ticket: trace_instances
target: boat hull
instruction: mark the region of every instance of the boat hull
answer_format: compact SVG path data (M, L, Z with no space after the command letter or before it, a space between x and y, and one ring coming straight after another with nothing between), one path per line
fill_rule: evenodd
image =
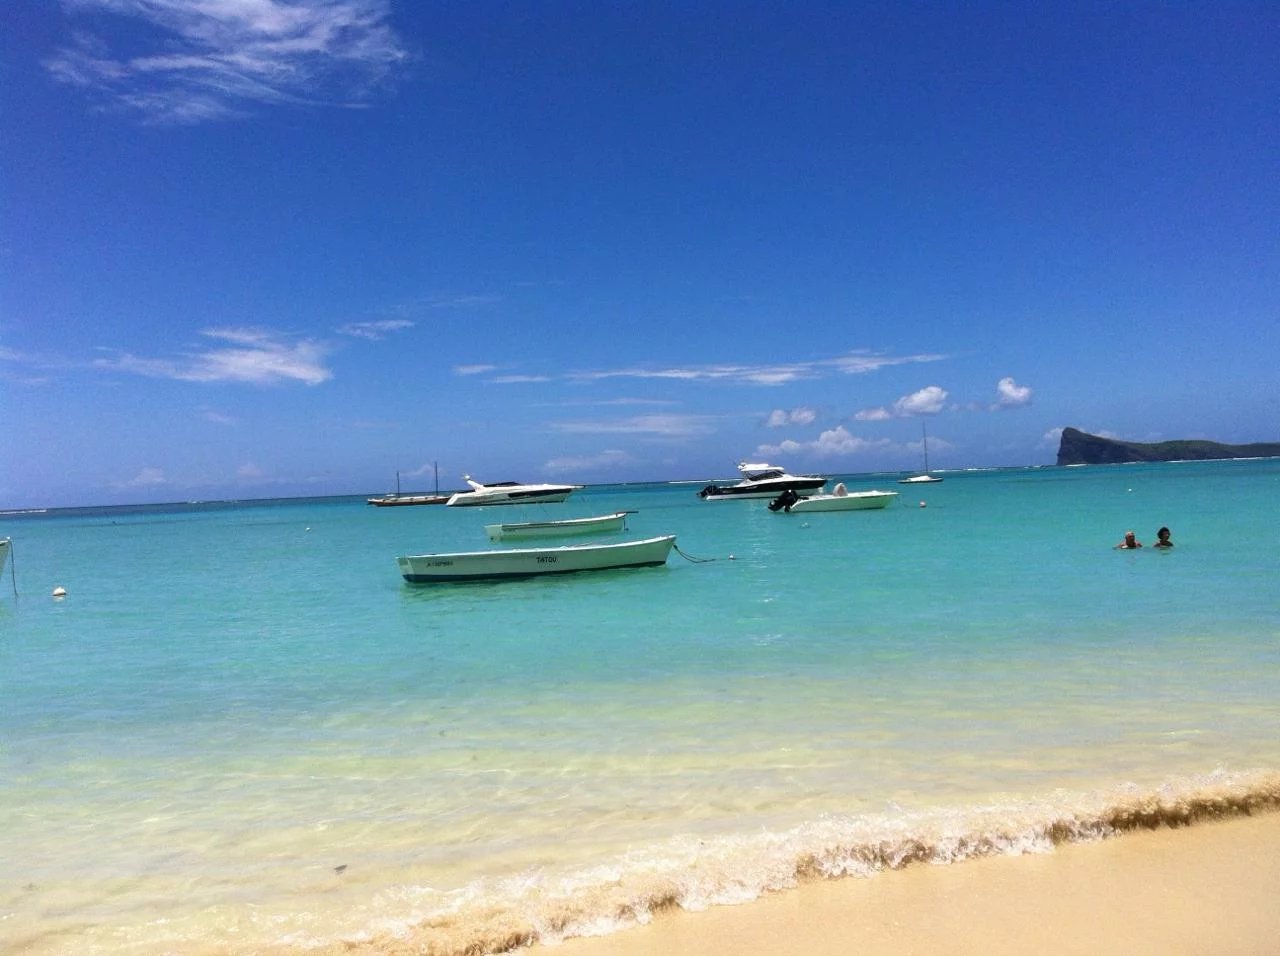
M613 533L624 529L627 512L618 512L611 514L584 518L560 520L486 525L485 529L490 541L577 536L575 535Z
M402 575L407 582L417 584L488 580L504 580L587 571L664 565L675 542L674 534L641 540L603 545L588 545L432 554L398 557L397 561Z
M753 499L775 497L784 491L791 490L801 494L816 492L825 486L827 479L815 476L804 476L750 483L746 482L730 486L721 486L709 485L699 492L699 496L706 501Z
M943 481L943 478L934 476L927 474L924 474L899 480L899 484L920 484L935 483Z
M367 499L368 504L378 507L397 507L427 505L443 505L450 499L448 495L386 495L388 496L375 497Z
M832 512L883 509L899 496L897 492L866 491L864 492L850 492L845 495L821 495L802 498L788 507L781 509L789 513Z

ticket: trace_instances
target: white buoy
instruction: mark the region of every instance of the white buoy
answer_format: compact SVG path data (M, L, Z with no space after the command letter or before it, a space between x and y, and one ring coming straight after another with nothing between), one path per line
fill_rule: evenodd
M65 597L67 592L65 588L61 586L56 586L52 592L52 597L58 598Z
M928 506L927 505L926 501L922 500L919 503L919 507L921 508L925 508Z

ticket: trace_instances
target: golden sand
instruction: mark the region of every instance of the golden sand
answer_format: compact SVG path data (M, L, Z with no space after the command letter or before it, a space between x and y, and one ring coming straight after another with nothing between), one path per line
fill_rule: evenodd
M982 954L986 956L1057 954L1150 956L1277 956L1280 952L1280 812L1178 828L1135 832L1102 842L1061 846L1051 854L988 858L944 866L918 865L866 879L853 878L809 884L741 906L719 907L698 913L668 912L648 924L597 939L577 939L540 950L560 956L793 956L901 956L905 954Z

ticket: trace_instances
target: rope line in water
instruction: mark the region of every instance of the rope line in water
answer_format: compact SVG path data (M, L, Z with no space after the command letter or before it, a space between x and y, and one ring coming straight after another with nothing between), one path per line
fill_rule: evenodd
M716 561L716 558L700 558L692 556L683 551L679 546L673 544L673 549L682 557L692 563L708 563Z

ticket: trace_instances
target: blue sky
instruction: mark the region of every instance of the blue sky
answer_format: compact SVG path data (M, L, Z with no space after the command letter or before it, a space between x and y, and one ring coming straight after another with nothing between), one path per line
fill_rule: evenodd
M1280 72L1278 8L1266 3L424 3L240 0L9 0L0 11L0 508L385 491L400 470L405 486L458 485L464 471L486 480L638 481L729 476L743 457L826 474L919 468L923 424L938 469L1052 463L1063 425L1135 440L1205 437L1228 442L1280 440Z

